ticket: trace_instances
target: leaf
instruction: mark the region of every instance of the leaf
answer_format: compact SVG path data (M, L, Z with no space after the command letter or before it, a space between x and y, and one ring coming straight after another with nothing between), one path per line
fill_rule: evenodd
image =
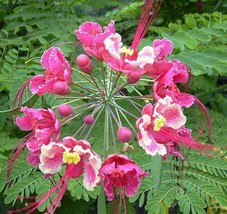
M106 214L106 199L104 190L103 183L102 182L102 186L101 184L99 195L98 198L97 210L98 214Z
M151 167L150 166L152 177L154 179L154 183L158 186L157 187L159 186L161 182L162 170L162 157L161 159L160 155L156 155L151 157L151 163L150 161Z

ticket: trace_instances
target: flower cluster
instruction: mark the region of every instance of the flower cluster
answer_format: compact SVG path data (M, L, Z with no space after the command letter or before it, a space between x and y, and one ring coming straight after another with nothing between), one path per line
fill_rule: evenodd
M16 123L22 131L32 131L25 139L18 151L28 148L27 160L31 165L38 166L40 171L48 178L61 171L61 179L40 199L24 208L13 212L18 212L29 209L33 212L55 192L58 192L48 209L48 213L53 213L60 202L67 188L67 185L71 179L77 179L83 174L83 185L88 190L92 190L103 181L104 187L108 200L112 200L119 196L134 196L140 186L141 180L150 174L141 169L134 161L120 151L118 141L123 143L123 152L134 151L133 143L128 144L136 135L139 146L149 155L153 156L157 154L166 159L170 154L184 160L184 156L181 150L181 146L203 152L213 150L210 145L199 143L191 137L191 130L185 127L187 119L183 112L184 108L188 108L196 102L210 121L205 108L199 100L193 95L181 92L178 87L178 83L186 83L189 77L188 66L178 60L168 60L167 57L173 52L173 43L166 38L154 40L152 46L146 46L138 51L138 46L151 21L148 15L151 9L153 1L146 1L137 31L130 47L124 45L120 34L115 31L115 24L112 20L104 29L97 22L85 22L74 32L85 53L79 54L75 60L78 69L73 68L59 47L51 47L43 53L40 63L44 70L44 74L34 76L23 85L17 96L21 96L25 87L29 85L31 92L40 96L46 93L63 97L67 102L57 107L58 116L53 109L35 109L21 106L21 112L25 115L16 117ZM78 129L70 136L65 136L61 132L61 127L82 116L84 117ZM103 137L103 142L98 142L103 150L102 159L92 146L87 139L91 136L98 138ZM153 93L143 96L137 88L137 84L140 80L150 84ZM97 129L102 114L104 119L104 126L101 130ZM129 87L133 93L127 92ZM78 99L82 102L77 104ZM112 144L113 149L109 149Z

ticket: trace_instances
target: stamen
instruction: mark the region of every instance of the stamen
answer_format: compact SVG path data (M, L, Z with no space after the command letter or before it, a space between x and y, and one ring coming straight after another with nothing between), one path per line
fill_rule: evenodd
M154 120L154 131L159 131L165 124L166 120L162 115L160 116Z
M74 163L72 164L77 164L80 160L81 159L78 153L77 152L73 152L65 151L63 154L63 162L69 164Z
M127 49L124 45L120 50L120 52L125 54L126 56L130 55L128 56L132 56L134 51L132 49L128 48Z

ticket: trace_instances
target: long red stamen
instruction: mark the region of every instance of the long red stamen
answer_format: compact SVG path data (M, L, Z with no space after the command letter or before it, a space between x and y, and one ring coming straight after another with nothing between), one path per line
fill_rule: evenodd
M136 32L131 46L132 49L136 49L147 32L150 26L154 21L157 15L162 2L162 0L157 0L155 4L154 8L152 11L153 2L155 1L151 0L145 0L141 10L141 15Z
M164 130L161 130L161 134L162 133L167 136L172 141L182 145L188 148L196 150L200 152L209 156L211 155L207 152L210 151L211 151L215 148L212 145L208 144L203 144L199 142L198 142L193 139L189 137L185 137L181 136L171 133L168 132Z
M32 79L28 79L28 80L24 82L20 89L18 91L13 101L12 105L12 109L16 107L18 101L18 105L19 109L20 110L22 103L23 95L26 88L30 83L30 80Z
M196 96L194 96L195 102L198 106L201 111L204 114L207 121L208 130L209 138L209 143L213 144L212 137L213 139L213 129L211 119L209 113L206 108Z
M23 151L26 146L26 141L30 139L29 138L34 134L32 133L30 133L17 143L16 147L11 153L9 156L9 162L7 168L7 172L6 174L8 182L10 182L10 174L12 169L15 164L16 161L20 155Z
M40 199L35 202L30 203L25 207L20 209L9 211L10 214L19 213L23 211L27 211L26 214L30 214L32 213L42 205L53 193L59 189L56 196L49 207L48 207L46 212L44 213L47 214L53 214L54 212L57 208L66 190L68 184L70 180L71 179L70 174L74 166L75 165L72 165L67 168L65 173L61 178L55 185L52 189L51 189Z

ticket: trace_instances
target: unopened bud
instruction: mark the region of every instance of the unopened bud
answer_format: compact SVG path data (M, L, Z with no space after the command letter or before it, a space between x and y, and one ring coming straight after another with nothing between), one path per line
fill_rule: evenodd
M64 117L68 117L73 111L73 110L72 106L66 104L62 104L64 105L59 106L57 110L60 116Z
M117 136L120 142L129 142L132 138L132 133L130 129L126 127L120 127L117 132Z
M133 84L139 81L142 75L141 72L137 71L133 71L133 72L128 73L127 81L129 84Z
M90 74L92 70L92 62L88 56L84 54L80 54L76 59L76 63L82 72L83 71L85 73Z
M53 89L56 94L61 95L65 95L69 93L70 91L70 89L67 83L62 82L58 81L60 82L56 82L53 86Z
M86 125L90 125L93 124L94 120L94 117L92 115L88 115L84 117L84 122Z

